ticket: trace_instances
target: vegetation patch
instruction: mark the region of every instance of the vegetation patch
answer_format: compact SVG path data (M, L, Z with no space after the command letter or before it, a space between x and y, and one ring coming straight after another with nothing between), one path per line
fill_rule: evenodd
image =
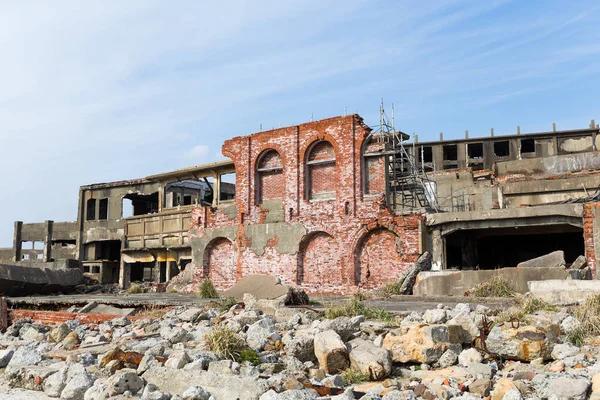
M198 295L202 298L219 298L218 292L216 290L211 280L209 279L205 279L201 281L201 282L198 289Z
M340 317L352 317L361 315L367 318L376 319L381 321L387 324L391 324L395 322L396 318L393 314L383 308L376 307L372 307L366 304L367 297L364 293L360 292L351 297L349 300L344 303L330 306L325 310L325 317L328 319L334 319Z
M586 338L600 335L600 295L596 295L587 298L582 304L575 307L573 311L573 316L580 322L580 326L566 333L567 338L570 342L580 346L583 344Z
M400 295L402 294L401 289L402 283L396 280L392 281L387 282L382 286L378 289L377 293L380 297L385 298L389 298L392 296L396 295Z
M257 352L252 349L246 349L242 351L241 352L237 360L237 361L241 363L245 361L247 361L251 363L256 366L256 365L260 364L260 361Z
M494 274L492 278L487 281L483 282L473 289L470 295L474 297L512 297L516 292L515 288L509 281L502 277L498 274Z
M231 328L224 326L218 326L213 328L212 332L206 335L206 341L208 349L221 357L233 360L237 360L246 348L244 339L240 336Z
M346 369L341 375L342 380L348 385L359 384L368 380L370 378L360 372L350 369Z
M144 291L141 285L136 283L131 283L130 288L129 286L128 293L131 294L136 294L143 293Z

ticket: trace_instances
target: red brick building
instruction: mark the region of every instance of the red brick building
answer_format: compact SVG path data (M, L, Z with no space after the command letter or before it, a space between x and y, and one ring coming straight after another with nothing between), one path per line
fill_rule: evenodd
M350 293L360 287L372 288L397 277L413 263L421 252L420 234L421 214L393 215L385 203L385 162L381 153L382 145L369 139L370 129L357 114L262 132L227 140L222 147L223 154L234 161L236 173L236 195L231 204L221 204L217 207L197 207L192 212L192 228L190 232L192 263L172 282L184 290L193 291L200 280L208 276L219 290L231 287L237 279L252 274L265 274L278 276L286 283L299 285L312 293Z

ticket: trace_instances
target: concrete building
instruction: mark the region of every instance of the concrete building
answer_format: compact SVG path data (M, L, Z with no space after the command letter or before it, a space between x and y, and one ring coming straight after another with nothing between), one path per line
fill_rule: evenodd
M392 149L356 115L327 119L226 140L221 151L230 160L173 171L136 180L81 186L77 222L15 225L15 239L11 249L0 249L0 260L25 263L32 259L47 262L74 257L87 274L96 276L102 282L118 282L126 288L132 280L168 283L180 291L193 291L201 280L208 276L221 290L232 286L237 279L250 274L275 274L285 282L301 285L309 292L348 293L359 287L373 288L400 275L424 250L432 251L435 270L513 267L520 262L555 250L564 250L567 263L584 254L595 272L597 247L600 246L600 222L596 218L600 195L595 195L600 183L599 129L593 120L588 129L405 143L401 167L391 165ZM417 202L413 191L397 191L396 168L404 168L405 161L427 172L426 195Z

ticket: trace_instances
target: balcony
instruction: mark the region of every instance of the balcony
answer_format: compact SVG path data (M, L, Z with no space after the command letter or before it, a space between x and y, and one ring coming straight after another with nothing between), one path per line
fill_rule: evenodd
M129 217L125 219L125 249L131 249L155 248L174 247L185 247L189 245L188 231L191 225L191 212L193 206L183 208L171 211L167 211L157 214L144 215Z

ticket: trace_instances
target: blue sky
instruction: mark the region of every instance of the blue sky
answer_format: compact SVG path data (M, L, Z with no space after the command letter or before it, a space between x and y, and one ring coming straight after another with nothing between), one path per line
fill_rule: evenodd
M600 5L595 1L496 1L492 0L408 1L238 1L218 2L129 0L96 2L58 1L0 2L0 177L0 246L11 246L13 221L75 220L79 185L133 178L221 159L220 146L225 139L257 131L261 122L264 128L290 125L333 116L357 112L370 124L377 123L380 98L396 106L396 126L407 133L418 133L420 140L436 140L441 130L445 137L484 136L494 127L496 134L513 133L520 124L522 132L549 130L555 121L559 129L586 128L593 117L600 122L599 101Z

